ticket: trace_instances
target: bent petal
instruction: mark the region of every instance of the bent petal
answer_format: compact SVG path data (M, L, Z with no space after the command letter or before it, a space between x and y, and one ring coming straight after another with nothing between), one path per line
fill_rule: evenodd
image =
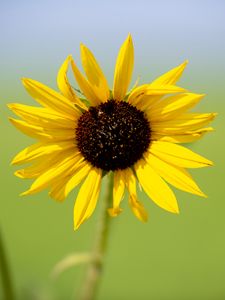
M65 197L79 184L84 177L88 175L88 174L91 170L91 165L89 164L84 160L79 166L75 172L75 174L71 176L71 177L65 185Z
M154 86L154 87L149 84L150 85L143 85L137 88L132 92L131 93L128 98L128 102L142 110L151 110L153 105L157 104L162 97L166 95L171 94L182 93L186 91L185 89L180 87L171 85L159 86Z
M78 98L68 80L67 74L69 65L71 63L72 57L73 56L69 55L64 62L60 68L58 74L57 79L57 83L59 88L61 92L66 98L70 99L73 103L77 105L81 108L85 110L87 110L87 108L85 104Z
M129 198L129 203L132 210L134 214L139 220L143 222L147 222L148 220L148 215L143 205L140 201L138 201L137 197L133 195L130 195Z
M58 180L58 182L53 185L49 194L52 198L58 201L64 201L70 192L87 176L91 169L91 166L88 164L83 159L79 161L73 166L75 170L74 174L71 175L64 178L64 180Z
M148 219L148 215L142 203L138 201L136 190L136 179L133 173L133 171L129 168L125 170L126 185L129 192L129 203L132 210L134 214L139 220L143 222L147 222Z
M77 67L73 59L71 61L72 70L75 78L81 90L85 96L89 101L92 106L95 106L101 103L102 101L101 97L99 97L99 95L95 93L95 91L92 86L89 82L81 73Z
M48 168L46 172L45 172L34 181L29 190L25 191L20 195L30 195L38 192L46 188L52 184L57 178L67 174L68 173L70 173L70 171L73 166L76 162L76 161L80 159L80 155L76 154L74 154L71 150L72 154L68 155L61 160L56 164Z
M24 149L16 155L12 161L12 164L15 165L29 162L36 159L41 158L42 158L47 155L53 155L59 152L73 148L75 153L76 149L76 148L74 144L69 141L70 142L61 142L50 144L52 143L46 144L48 143L44 144L40 143L34 144Z

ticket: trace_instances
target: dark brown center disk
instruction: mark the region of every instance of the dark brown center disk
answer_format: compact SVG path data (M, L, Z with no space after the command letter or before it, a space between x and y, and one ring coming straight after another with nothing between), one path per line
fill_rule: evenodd
M151 138L151 133L150 124L143 112L126 102L122 101L109 100L95 107L91 107L80 116L76 130L76 141L79 149L87 161L95 167L100 168L105 171L124 169L130 167L140 159L142 158L144 152L148 149Z

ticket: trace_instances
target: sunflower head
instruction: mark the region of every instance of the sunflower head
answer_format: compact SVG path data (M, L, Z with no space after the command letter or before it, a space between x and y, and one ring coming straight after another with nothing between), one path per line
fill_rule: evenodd
M80 151L88 162L90 162L92 165L105 171L111 171L122 170L132 166L140 159L142 158L144 152L149 148L151 132L149 122L144 113L125 101L117 101L113 99L105 102L95 107L91 107L79 118L76 133L77 146Z
M39 82L31 79L23 79L23 83L27 91L41 106L36 107L19 104L9 104L9 108L22 119L10 119L13 124L24 133L36 139L36 143L19 152L13 160L13 164L19 165L29 163L27 167L16 171L16 175L21 178L34 178L32 186L23 195L32 194L48 188L50 197L62 202L74 188L82 182L74 207L74 225L76 230L93 213L99 195L102 176L110 172L113 172L113 200L112 207L108 209L110 216L116 216L122 211L121 204L126 189L128 190L130 207L137 218L143 221L147 221L147 212L137 196L137 181L151 199L159 206L170 212L178 213L178 206L176 198L168 183L184 191L205 197L186 169L191 168L198 168L212 165L211 161L182 146L181 143L188 143L198 140L213 128L205 126L215 117L215 113L192 113L188 111L201 100L204 95L192 93L183 88L176 85L186 66L187 61L151 82L128 90L131 80L134 63L134 49L131 35L128 35L119 52L115 67L113 88L111 91L103 73L92 52L81 43L81 59L86 77L81 73L71 55L67 57L59 70L57 80L59 93ZM69 82L67 72L70 66L84 98L80 98Z

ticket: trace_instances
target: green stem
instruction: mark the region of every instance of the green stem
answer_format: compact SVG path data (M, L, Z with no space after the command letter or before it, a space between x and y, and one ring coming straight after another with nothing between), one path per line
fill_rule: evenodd
M3 293L4 300L15 300L14 295L11 278L9 267L7 259L6 251L3 244L3 240L1 234L1 229L0 232L0 274L2 279Z
M106 249L107 241L109 233L109 222L110 218L107 210L111 203L112 197L113 179L112 174L108 174L108 185L106 191L106 195L102 205L99 220L95 237L94 246L92 251L93 259L89 264L84 282L79 299L80 300L92 300L96 299L97 292L102 276L104 260L104 256Z

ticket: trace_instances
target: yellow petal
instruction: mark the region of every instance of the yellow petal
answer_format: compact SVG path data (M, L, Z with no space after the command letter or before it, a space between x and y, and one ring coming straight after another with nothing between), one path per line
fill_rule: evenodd
M23 121L14 119L13 118L9 118L9 121L19 130L25 134L33 138L38 139L48 139L49 136L42 131L40 127L32 125L30 125L27 123Z
M125 182L130 195L135 195L136 197L136 179L133 172L130 168L128 168L124 170Z
M210 166L214 163L207 159L180 145L175 144L167 142L156 141L152 143L149 151L161 159L169 163L179 167L188 168L199 168L203 167Z
M138 106L138 108L142 110L151 109L152 105L154 105L154 103L158 103L162 96L169 94L180 93L182 93L186 91L185 89L180 87L171 85L157 86L153 86L149 84L145 84L137 88L130 94L127 101L133 105Z
M34 144L26 148L17 154L14 158L12 162L13 165L19 164L26 163L38 158L42 157L42 158L47 155L52 155L58 153L58 152L73 148L76 152L76 148L74 144L70 141L71 142L59 142L56 144L44 144L40 143Z
M117 216L122 210L120 207L121 199L122 201L125 189L125 184L124 171L120 170L114 172L114 176L113 195L113 208L109 208L108 211L111 216Z
M65 193L65 185L68 180L68 176L60 178L60 180L56 180L52 185L48 194L51 198L59 202L63 202L66 198Z
M175 118L179 115L185 112L189 109L196 105L204 96L204 94L183 93L178 95L168 97L159 102L153 107L151 107L147 113L151 120L154 121L161 120L159 121L166 120L171 120Z
M137 197L133 196L135 195L130 195L129 198L129 203L132 210L134 214L139 220L143 222L147 222L148 220L148 215L143 205L140 201L138 201Z
M155 133L152 134L151 139L153 140L157 140L174 143L190 143L199 140L205 134L214 130L212 127L206 127L208 128L204 128L193 131L186 131L182 133L184 134L170 135L162 135Z
M60 177L58 181L58 182L53 184L52 187L51 191L49 193L50 196L54 199L58 201L64 201L70 192L87 176L91 169L91 167L86 161L82 160L83 161L78 161L75 165L75 171L73 175L69 175L62 181Z
M77 197L74 208L74 229L78 229L81 224L87 219L90 217L94 210L95 209L100 190L101 179L102 175L102 170L94 168L89 172L89 173L80 190Z
M178 213L179 211L178 206L175 195L172 191L164 181L144 160L143 158L135 164L135 170L139 181L144 190L147 194L157 205L166 210L174 213Z
M132 39L130 33L120 49L117 59L114 74L113 99L118 100L118 101L123 100L126 95L128 88L129 85L131 80L134 63L134 51Z
M45 127L62 128L75 129L76 125L76 118L73 120L64 116L63 117L52 110L46 108L36 107L20 104L14 103L10 103L12 104L8 104L8 107L17 115L30 124L33 125Z
M147 108L146 107L150 108L153 103L158 101L161 99L162 95L158 96L160 95L152 96L154 95L146 95L147 91L149 87L149 84L144 84L132 90L128 97L128 102L139 109L143 111Z
M182 74L188 62L187 59L185 62L171 70L159 77L150 84L157 85L174 85L178 81Z
M145 96L147 91L149 87L148 83L143 85L139 86L132 90L133 91L129 94L128 101L129 102L134 105L135 105L140 101L141 97Z
M96 93L92 86L89 82L81 73L77 67L73 59L71 61L72 70L75 78L81 90L85 96L89 101L92 106L94 106L98 105L102 102L101 95L100 98L98 94L96 94Z
M169 183L177 188L190 193L198 195L203 197L207 197L206 196L200 189L194 181L189 173L184 169L176 166L176 167L160 159L154 155L150 153L146 153L144 157L149 165L164 179Z
M29 179L38 177L46 168L46 165L42 163L40 168L40 161L39 161L34 164L26 168L18 170L14 172L14 175L22 179Z
M215 118L217 114L215 113L205 113L201 114L197 113L186 113L188 114L183 114L178 116L172 120L162 120L153 121L152 119L151 126L152 131L156 133L169 135L176 134L181 134L185 132L186 131L192 131L200 128L207 125L210 122Z
M12 119L14 118L9 118L10 122L18 129L25 134L33 138L37 139L41 141L46 141L51 142L73 140L75 139L75 133L74 129L63 129L57 130L59 129L45 128L41 127L32 125L20 120Z
M88 161L84 161L77 171L75 173L66 184L65 187L65 195L67 196L81 181L90 171L92 167L91 166L91 165L86 162Z
M18 170L14 173L17 177L25 179L28 178L36 178L44 173L50 168L51 168L57 164L66 157L72 154L75 154L74 149L67 149L59 152L57 151L53 153L47 154L44 155L37 158L36 158L34 162L33 160L31 165L23 169Z
M36 156L41 155L45 155L45 151L40 151L42 147L42 144L40 143L36 144L34 144L24 149L17 154L13 159L11 163L13 165L22 164L22 163L31 161L33 157L36 158ZM47 154L49 150L45 148L43 149L48 151L47 152Z
M119 207L115 208L108 208L108 212L111 217L115 217L119 215L122 211L123 210Z
M181 93L186 91L187 90L183 88L178 86L172 85L157 86L155 85L154 87L150 85L146 91L145 95L163 95L175 93Z
M148 218L147 212L146 211L143 205L139 202L137 198L136 187L136 179L134 175L132 170L129 168L124 171L125 175L126 185L128 189L129 193L129 203L132 210L134 214L139 220L143 222L147 222Z
M69 99L75 104L79 106L81 108L85 110L87 110L87 108L86 106L77 96L69 82L67 75L69 65L72 59L72 57L73 56L69 55L64 62L60 68L58 74L57 79L57 83L60 90L65 97Z
M27 79L25 78L23 79L22 80L23 84L29 94L38 102L45 107L52 109L58 113L62 115L65 115L73 120L75 116L76 117L79 117L79 111L75 108L74 104L62 95L53 90L41 83L37 81L31 79Z
M30 189L20 195L30 195L38 192L46 188L59 177L63 175L64 177L68 171L68 173L70 173L73 166L76 162L76 161L80 159L80 155L72 153L70 156L68 156L60 161L52 167L48 168L46 172L45 172L34 181L30 188Z
M32 178L36 178L46 171L47 167L46 162L47 159L48 163L48 165L53 165L58 162L58 158L56 154L52 155L47 155L45 158L45 159L41 158L36 160L31 166L26 167L26 168L15 171L14 175L22 179L27 179L27 178L31 179Z
M100 95L102 102L107 101L109 98L109 89L107 81L103 73L94 56L90 50L85 46L81 43L81 58L83 67L90 84L95 88L96 88L96 92Z

